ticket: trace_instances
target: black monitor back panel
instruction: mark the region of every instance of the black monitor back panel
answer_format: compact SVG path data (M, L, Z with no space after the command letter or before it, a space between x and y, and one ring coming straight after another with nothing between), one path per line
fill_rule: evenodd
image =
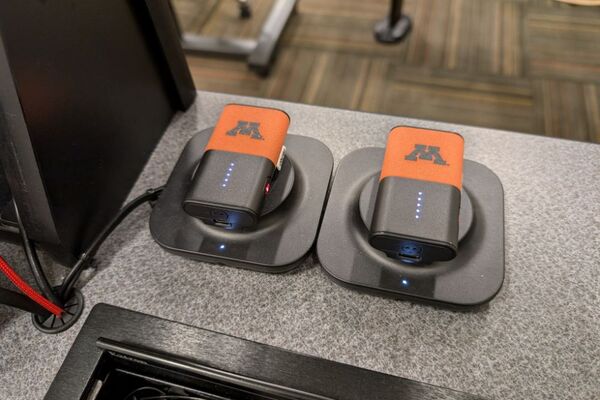
M120 207L175 112L188 107L194 99L195 91L181 48L171 9L167 0L130 1L116 0L77 1L73 0L21 0L17 1L0 1L0 157L12 195L18 205L31 238L48 246L64 260L80 253Z
M392 400L404 399L409 400L473 400L482 398L476 396L301 354L150 316L103 304L95 306L79 334L44 399L49 400L127 400L149 398L230 400L363 400L367 399Z

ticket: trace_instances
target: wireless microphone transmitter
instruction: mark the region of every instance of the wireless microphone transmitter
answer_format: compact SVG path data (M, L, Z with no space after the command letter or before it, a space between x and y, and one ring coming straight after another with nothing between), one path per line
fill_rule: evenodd
M383 251L389 256L408 263L419 264L451 260L456 256L458 245L458 224L462 181L464 140L458 133L438 131L408 127L396 127L389 134L377 192L370 232L369 241L372 246Z
M286 113L276 109L230 104L225 107L215 127L192 179L191 185L183 202L183 208L190 215L200 219L206 223L230 229L239 229L252 227L257 224L265 197L269 193L271 183L282 163L285 148L284 144L290 120Z

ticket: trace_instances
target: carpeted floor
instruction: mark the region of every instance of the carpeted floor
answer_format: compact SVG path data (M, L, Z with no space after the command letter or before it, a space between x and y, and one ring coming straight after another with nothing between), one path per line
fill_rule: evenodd
M380 45L373 40L372 25L387 12L388 0L299 0L297 15L293 16L283 38L272 74L265 80L247 70L244 60L187 55L197 88L206 90L271 98L328 106L526 132L600 143L600 7L571 6L551 0L406 0L405 12L413 18L414 28L407 41L396 45ZM173 0L184 30L203 34L251 37L257 36L273 0L250 0L254 13L251 20L239 20L236 2L232 0Z

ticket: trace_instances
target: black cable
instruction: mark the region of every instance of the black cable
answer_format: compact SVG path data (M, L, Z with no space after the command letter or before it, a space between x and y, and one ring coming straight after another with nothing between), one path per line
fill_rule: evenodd
M0 288L0 304L6 305L20 309L34 314L39 315L43 318L47 318L52 314L40 305L26 296L8 289Z
M149 386L145 386L136 389L129 393L123 400L135 400L138 398L132 395L139 393L137 392L152 390L157 392L161 395L165 395L165 392L157 388Z
M3 224L0 221L0 232L3 232L8 233L14 235L19 235L20 233L19 229L16 227L11 226Z
M139 400L208 400L208 398L204 397L191 396L183 395L162 395L160 396L144 397L140 397Z
M135 209L146 202L156 200L165 187L158 187L160 188L150 189L125 205L113 219L100 233L85 252L83 252L76 263L64 279L58 291L58 296L62 299L67 299L69 294L88 262L95 254L101 245L114 229Z
M50 301L60 307L62 307L62 303L59 298L54 292L46 277L36 252L35 246L28 236L24 227L16 202L14 202L15 213L23 245L31 272L42 294Z

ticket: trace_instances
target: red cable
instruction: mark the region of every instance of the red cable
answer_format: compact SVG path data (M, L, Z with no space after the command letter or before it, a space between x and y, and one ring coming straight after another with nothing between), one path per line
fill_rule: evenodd
M8 279L24 293L25 295L51 313L59 317L61 316L64 310L45 298L23 280L9 265L0 255L0 269Z

